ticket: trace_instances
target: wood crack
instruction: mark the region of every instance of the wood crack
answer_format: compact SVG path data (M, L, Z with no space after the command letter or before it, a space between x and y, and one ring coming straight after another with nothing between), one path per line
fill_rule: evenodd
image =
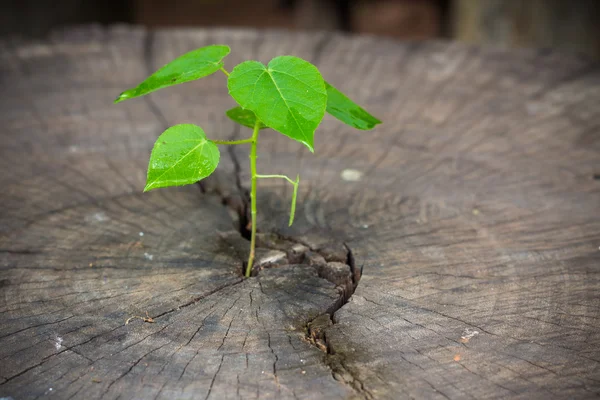
M208 400L212 392L213 387L216 379L221 369L225 355L222 355L221 358L219 365L217 370L213 376L209 389L205 398L205 400Z
M176 307L152 317L154 319L160 318L173 312L178 311L184 308L195 304L201 300L214 294L226 288L232 287L237 285L243 282L243 278L240 278L235 281L220 286L199 296L195 297L191 300Z
M323 364L329 368L334 379L348 385L352 390L365 399L374 398L365 388L364 384L354 375L350 381L338 378L350 374L339 360L341 355L333 355L326 339L326 329L335 323L334 314L347 303L357 287L362 274L362 267L357 267L353 252L346 243L330 243L320 246L299 238L287 236L277 233L259 233L257 237L257 258L251 275L257 277L262 270L287 265L303 265L312 267L320 278L329 281L337 287L340 297L322 314L312 319L304 325L305 340L325 353ZM222 195L226 191L215 188L216 194L222 196L222 204L238 214L240 231L234 234L222 233L220 237L233 247L247 246L247 241L239 241L239 235L247 239L247 212L250 200L247 191L243 188L240 177L242 169L232 146L228 150L234 167L234 178L236 188L243 201L243 207L232 207L231 199ZM268 346L274 357L272 372L277 381L277 363L279 359L271 345L271 336L268 332ZM255 311L255 317L258 323L262 324L259 316L260 306ZM262 294L267 295L260 280L257 285ZM199 183L203 194L209 190L203 183ZM255 302L250 292L250 303ZM243 254L244 250L239 249L238 252ZM268 251L277 253L269 255Z

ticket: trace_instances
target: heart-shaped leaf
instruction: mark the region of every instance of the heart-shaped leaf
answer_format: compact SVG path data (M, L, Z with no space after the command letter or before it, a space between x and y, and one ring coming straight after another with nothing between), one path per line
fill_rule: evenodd
M236 107L227 111L226 114L230 119L237 123L250 128L254 128L257 120L256 115L251 111L247 109L243 109L242 107ZM263 129L267 128L263 123L259 121L259 129Z
M260 120L267 126L287 136L304 144L313 152L314 133L323 118L327 102L327 94L324 81L318 69L310 63L302 59L291 56L282 56L272 59L267 66L257 61L246 61L235 67L228 78L229 93L243 108L253 111Z
M368 130L381 123L381 121L370 114L351 100L345 95L327 82L325 82L328 97L327 98L327 106L326 111L333 116L348 125L361 130Z
M213 45L194 50L184 54L167 64L150 76L136 87L125 91L113 102L116 103L132 98L139 97L160 89L198 79L210 75L219 70L223 67L222 59L229 54L230 50L229 46L223 45Z
M160 187L179 186L194 183L210 175L216 168L219 162L220 155L217 145L207 139L203 130L198 126L191 124L181 124L170 127L161 134L155 143L150 158L147 176L147 181L144 192Z

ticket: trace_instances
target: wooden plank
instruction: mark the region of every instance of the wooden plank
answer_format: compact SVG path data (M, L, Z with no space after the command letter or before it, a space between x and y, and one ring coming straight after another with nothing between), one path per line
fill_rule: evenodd
M336 35L224 30L184 30L149 32L131 28L83 29L38 42L0 41L1 71L7 95L1 98L0 201L0 395L29 400L46 394L61 398L496 398L585 398L599 393L600 235L598 175L600 70L584 61L554 53L510 52L436 43L406 44L378 39ZM198 122L212 138L246 137L249 133L237 129L222 114L232 103L219 75L115 106L110 103L117 93L184 51L215 42L232 44L228 68L247 58L265 61L278 54L295 54L318 64L326 78L386 122L373 132L357 132L327 117L316 136L314 156L272 130L260 134L259 171L302 175L298 219L293 228L286 227L290 187L270 180L259 183L262 254L273 262L247 281L239 278L246 244L236 229L244 211L247 150L243 145L224 153L218 174L203 185L142 194L147 159L154 139L169 123ZM127 317L149 314L153 323Z

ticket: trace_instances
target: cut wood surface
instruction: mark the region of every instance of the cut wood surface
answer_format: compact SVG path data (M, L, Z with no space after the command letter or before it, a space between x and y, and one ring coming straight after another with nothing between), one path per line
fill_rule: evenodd
M600 391L600 69L585 60L548 52L487 50L444 42L402 43L371 37L219 29L203 30L147 31L130 27L81 27L35 42L9 38L0 40L0 205L0 397L15 399L226 399L230 398L391 399L592 398ZM316 63L328 80L385 122L372 131L356 131L327 116L316 133L315 155L274 131L261 132L258 172L301 175L297 222L286 227L291 189L285 181L266 180L259 183L260 266L250 279L240 277L248 243L243 236L247 221L248 147L223 148L219 172L201 184L142 193L150 150L157 136L170 124L198 123L213 140L249 137L223 114L235 103L228 97L224 75L217 75L113 106L112 99L176 56L214 42L232 45L226 68L250 58L266 62L276 55L292 54Z

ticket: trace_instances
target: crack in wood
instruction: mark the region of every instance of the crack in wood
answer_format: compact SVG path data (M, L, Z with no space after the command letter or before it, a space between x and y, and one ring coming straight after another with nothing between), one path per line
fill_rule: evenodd
M324 313L312 319L303 326L304 340L325 353L324 364L329 368L334 379L349 386L356 394L366 399L373 399L372 394L367 391L357 376L353 375L344 367L340 354L333 354L327 341L326 330L335 323L334 314L347 303L358 285L362 274L362 268L357 267L353 252L347 243L330 242L324 245L315 245L306 240L277 233L263 233L257 233L257 255L251 276L257 277L263 269L276 268L287 265L306 265L313 268L319 277L332 283L339 289L340 297ZM221 204L238 215L238 232L221 232L220 237L236 251L241 260L245 261L249 237L247 226L248 218L247 214L250 200L248 192L241 183L240 175L242 170L232 145L228 149L228 153L234 166L234 180L238 196L242 198L242 206L236 203L218 186L211 188L214 193L222 198ZM277 367L278 357L271 346L271 336L268 332L268 345L275 359L273 363L273 374L277 380ZM211 191L203 182L199 182L201 192L205 194ZM261 306L256 311L257 322L261 323L258 315ZM260 290L264 294L262 283L258 281ZM246 268L244 261L240 273ZM254 302L250 293L251 304Z
M187 307L193 305L197 303L203 299L208 297L226 288L229 288L237 285L244 281L241 278L231 283L232 282L220 286L210 291L199 296L195 297L189 301L180 305L176 307L161 313L151 318L155 319L160 318L164 316Z
M595 219L600 171L594 167L598 149L594 140L597 73L583 61L562 56L499 52L431 43L398 44L374 39L324 35L215 30L168 33L125 28L87 29L39 43L15 42L7 68L7 90L26 94L6 104L4 190L0 196L6 212L0 220L0 250L3 332L35 326L2 339L1 395L23 398L44 398L51 382L55 398L205 398L227 397L428 398L502 398L512 391L531 397L585 397L597 392L595 335L599 319L597 303L598 225ZM198 195L188 188L141 195L131 190L143 183L148 151L156 133L170 121L215 114L226 101L210 87L180 86L174 96L151 96L118 110L102 100L131 80L153 70L167 56L214 42L231 43L235 57L265 60L286 48L317 63L324 72L388 121L364 144L342 126L324 121L322 149L313 157L276 135L266 140L262 165L305 172L298 219L282 248L260 247L263 261L254 278L241 281L243 259L213 233L234 229L241 249L249 247L242 230L247 224L246 147L222 149L222 195ZM261 192L261 223L263 238L287 212L288 187L278 193ZM155 315L167 312L157 324L122 325L130 307ZM300 233L307 231L326 240L339 236L352 240L321 249ZM360 186L339 180L341 170L355 167L364 173ZM144 228L144 244L156 252L152 263L133 245ZM478 326L479 336L461 344L463 329ZM239 286L224 289L203 300L196 296L239 280ZM372 274L355 294L363 262ZM137 362L105 395L106 386ZM170 327L154 336L138 341L168 323ZM221 116L210 123L215 127L228 126ZM40 325L72 315L76 317L58 324ZM103 211L111 220L93 217ZM22 81L23 71L36 78Z

